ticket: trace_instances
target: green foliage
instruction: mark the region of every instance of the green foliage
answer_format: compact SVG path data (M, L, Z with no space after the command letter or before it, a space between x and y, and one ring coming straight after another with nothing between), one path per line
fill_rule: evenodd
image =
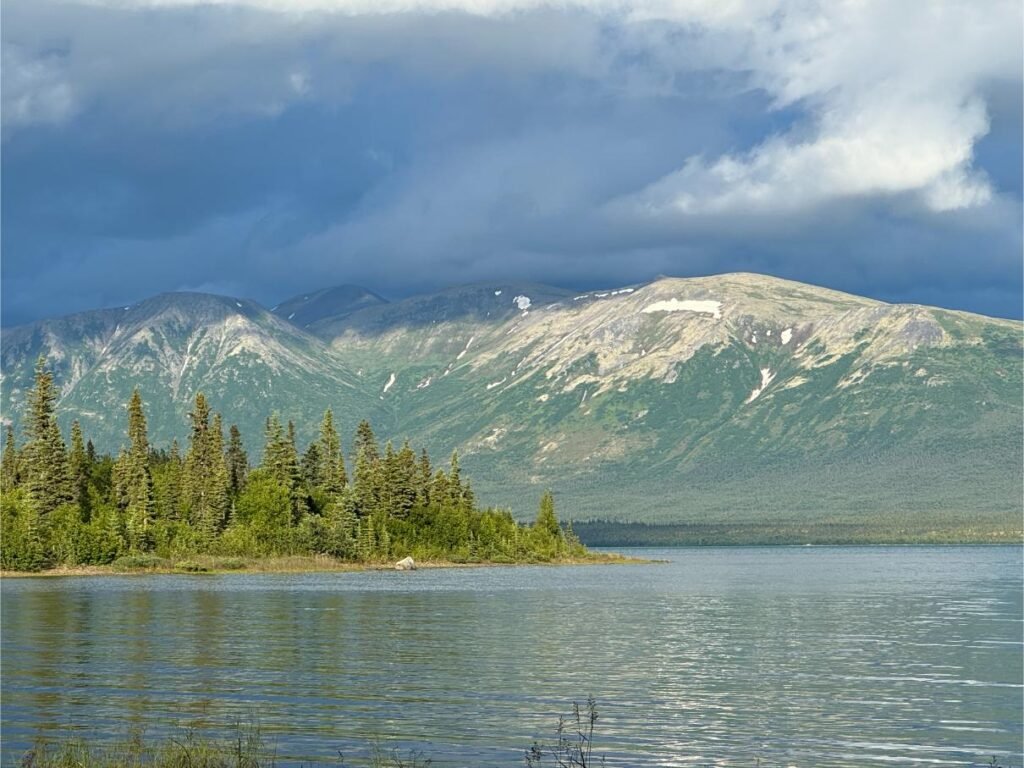
M52 379L41 361L37 369L37 387L30 397L35 415L23 461L10 431L4 453L4 494L0 503L3 569L32 571L55 565L111 564L118 570L174 569L197 572L206 567L196 555L256 556L323 555L346 560L384 561L409 555L421 560L513 562L540 561L587 554L576 539L560 530L550 492L543 497L536 525L522 528L506 510L479 509L469 479L462 474L458 453L452 454L448 470L434 469L425 449L418 456L407 440L397 451L389 441L382 453L369 421L360 421L352 444L355 454L353 482L349 482L332 411L325 412L317 436L299 459L292 422L285 428L275 413L267 421L262 465L250 471L239 428L232 426L225 449L221 414L213 412L202 392L195 397L187 455L182 459L176 440L167 451L151 448L141 392L134 390L127 406L127 445L116 459L97 455L74 422L70 455L66 457L58 433L54 436ZM66 492L44 494L39 490L64 484Z
M44 516L62 504L73 501L71 478L68 471L66 450L55 416L57 394L52 372L47 368L45 359L41 356L36 362L34 386L28 394L29 416L26 425L27 440L20 469L24 474L24 482L39 514Z
M248 458L242 440L239 428L233 424L230 428L228 445L225 458L228 475L228 483L231 496L237 496L245 487L248 471Z
M0 563L5 570L34 571L41 570L49 564L46 554L42 536L40 518L34 501L22 488L3 492L0 498Z
M18 486L20 473L18 452L13 427L9 424L6 429L5 439L2 457L0 461L0 491L10 490Z
M219 416L210 425L210 408L203 394L197 393L194 410L190 415L192 427L182 478L182 495L186 518L195 530L199 548L208 549L227 522L229 507L229 478L224 458L223 441Z
M150 554L129 554L116 559L112 564L113 570L125 572L143 570L158 570L167 569L171 564L169 560Z

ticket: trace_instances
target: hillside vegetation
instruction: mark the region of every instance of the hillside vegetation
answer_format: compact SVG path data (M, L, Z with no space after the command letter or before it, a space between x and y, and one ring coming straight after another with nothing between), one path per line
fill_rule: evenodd
M310 292L268 311L253 302L198 294L167 294L124 308L80 314L4 331L2 377L4 417L20 429L24 391L32 385L34 360L42 353L54 365L58 418L65 435L77 419L102 451L118 451L124 439L118 412L136 385L145 393L150 431L160 445L184 439L195 394L203 391L212 409L231 413L256 457L267 412L295 423L299 443L314 440L319 417L330 407L348 429L364 417L396 445L411 434L434 455L456 448L479 493L525 520L534 512L520 501L551 487L572 518L676 524L776 525L814 522L911 530L1020 530L1023 511L1022 323L914 305L894 305L761 275L735 274L693 279L664 278L642 285L577 294L546 286L499 282L453 288L392 303L354 286Z
M412 556L418 559L501 563L551 561L589 555L570 531L561 530L550 492L542 496L536 522L527 528L517 524L507 510L481 509L454 452L447 469L434 467L426 450L417 455L406 441L397 451L389 441L382 451L368 421L360 422L354 440L351 478L330 409L324 414L317 437L300 456L292 422L285 427L275 413L266 420L264 452L259 467L251 467L237 426L231 426L226 442L221 415L212 412L202 392L195 397L187 449L154 450L149 443L147 421L139 389L134 391L126 408L127 446L117 457L98 455L76 420L72 425L69 451L54 417L56 394L52 375L40 358L28 400L27 442L20 450L9 427L0 465L0 567L6 570L35 571L57 566L113 564L123 569L152 569L164 558L186 572L205 569L193 559L199 555L270 557L285 555L326 555L344 561L379 562Z

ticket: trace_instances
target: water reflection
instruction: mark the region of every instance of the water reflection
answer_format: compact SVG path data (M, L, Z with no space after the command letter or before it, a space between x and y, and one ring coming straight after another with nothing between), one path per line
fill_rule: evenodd
M600 743L611 764L686 765L880 765L926 762L967 765L1001 754L1020 764L1022 689L1021 557L1018 549L754 549L664 551L672 564L634 567L519 568L393 573L7 580L2 584L3 734L7 754L39 735L79 726L101 736L122 736L134 723L154 735L182 725L217 731L255 714L283 757L330 760L376 737L425 748L439 764L517 765L532 739L550 732L559 712L591 693L601 701Z

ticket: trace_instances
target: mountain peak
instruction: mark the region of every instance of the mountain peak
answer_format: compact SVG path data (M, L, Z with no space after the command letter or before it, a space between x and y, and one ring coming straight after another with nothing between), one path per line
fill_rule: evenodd
M344 317L359 310L388 303L386 299L363 287L350 284L344 284L294 296L274 306L271 311L275 314L300 327L306 328L323 319Z

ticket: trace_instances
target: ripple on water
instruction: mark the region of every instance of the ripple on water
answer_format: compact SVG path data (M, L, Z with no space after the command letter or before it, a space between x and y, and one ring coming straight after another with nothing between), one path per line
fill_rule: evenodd
M3 724L5 751L25 746L39 733L59 734L79 726L98 736L121 736L131 723L145 722L154 735L183 724L222 732L234 720L255 715L280 755L328 760L358 753L371 738L423 748L440 764L521 765L522 752L536 738L550 736L558 715L591 693L599 699L598 746L613 765L836 765L970 765L998 755L1020 765L1022 690L1021 555L1017 548L695 548L644 553L672 561L665 565L311 574L5 580L2 584Z

